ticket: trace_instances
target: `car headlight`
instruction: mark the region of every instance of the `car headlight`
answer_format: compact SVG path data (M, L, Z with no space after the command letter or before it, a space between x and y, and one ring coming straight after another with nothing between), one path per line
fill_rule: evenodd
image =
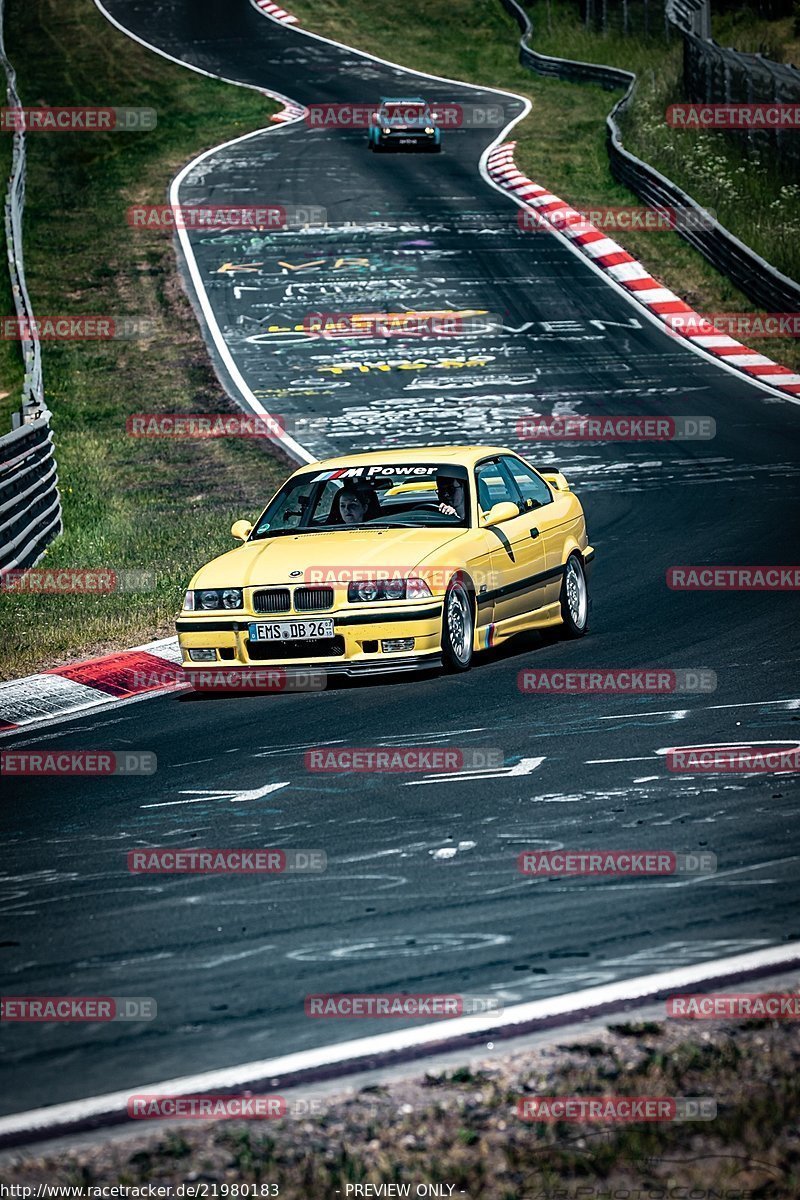
M382 133L387 136L391 134L391 129L388 127L383 127L382 129Z
M348 600L355 602L360 602L369 603L379 598L380 594L381 586L377 581L369 580L351 583L348 588Z
M228 588L223 590L215 589L189 590L184 594L183 611L228 609L230 610L243 608L243 593L241 588Z
M386 600L390 601L406 599L422 599L431 597L432 593L425 580L417 578L412 579L370 580L350 583L348 587L348 601L356 603L369 603Z
M402 579L397 580L388 580L383 584L384 597L388 600L396 600L405 598L406 588L406 581Z
M430 126L426 126L425 129L425 133L428 135L432 135L436 132L435 131L434 127Z
M406 581L406 598L418 600L428 598L432 596L431 590L428 584L424 579L418 578L411 578Z

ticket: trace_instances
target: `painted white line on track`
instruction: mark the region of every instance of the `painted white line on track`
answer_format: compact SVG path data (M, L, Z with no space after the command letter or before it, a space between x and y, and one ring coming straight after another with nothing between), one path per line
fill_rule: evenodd
M284 1055L176 1078L11 1115L0 1118L0 1139L58 1133L59 1129L87 1120L126 1118L129 1096L145 1092L168 1096L182 1096L249 1087L269 1079L271 1087L279 1087L281 1078L339 1065L341 1074L368 1066L370 1059L415 1050L428 1045L435 1054L447 1050L447 1044L478 1035L496 1038L501 1030L506 1037L516 1036L513 1030L546 1020L573 1018L578 1014L639 1002L711 981L751 974L764 974L800 961L800 941L638 977L509 1007L502 1014L462 1017Z
M261 788L249 790L223 789L218 790L206 789L190 789L182 790L179 794L183 796L197 796L193 799L178 800L140 805L141 809L151 809L216 801L225 799L232 803L238 803L256 800L290 785L290 780L268 784Z
M192 159L173 179L169 195L170 204L175 210L179 205L179 189L184 178L195 166L209 156L238 143L267 134L280 132L285 127L303 119L306 109L291 98L264 86L249 84L212 73L173 56L129 30L112 16L100 0L93 0L100 12L118 30L147 49L176 64L210 78L264 94L296 110L297 115L284 120L281 124L251 132L218 145ZM202 280L186 229L176 222L176 230L195 290L197 298L218 353L241 396L245 406L257 415L272 420L272 415L255 396L240 371L222 334ZM315 456L288 434L281 432L275 437L294 461L308 463L316 461ZM254 5L262 16L268 15Z
M584 760L585 764L589 765L602 764L613 764L631 762L658 761L657 755L651 755L649 756L639 756L588 760Z
M431 784L449 782L464 782L503 778L521 777L529 775L545 761L545 756L539 757L523 758L516 764L510 767L501 769L489 768L462 771L444 772L430 775L422 779L405 782L402 786L419 786L425 784Z
M668 710L641 710L635 713L621 714L602 716L597 719L605 721L627 719L634 719L646 716L672 715L676 713L691 714L701 711L715 711L748 707L758 707L764 705L784 705L790 710L800 708L800 699L792 698L790 699L762 700L757 701L708 705L692 709Z

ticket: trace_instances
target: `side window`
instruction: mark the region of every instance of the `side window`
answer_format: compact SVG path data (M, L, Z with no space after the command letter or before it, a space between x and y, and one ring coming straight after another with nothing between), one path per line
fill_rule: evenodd
M513 484L507 473L498 461L494 460L477 466L475 475L476 480L478 505L482 512L488 512L493 505L502 502L510 502L519 507L519 497L515 493Z
M504 457L501 461L508 468L521 495L526 508L534 508L544 506L552 501L552 494L546 483L529 467L516 458Z
M325 484L318 497L316 505L311 519L315 524L324 523L330 514L335 495L342 485L332 481L325 482Z

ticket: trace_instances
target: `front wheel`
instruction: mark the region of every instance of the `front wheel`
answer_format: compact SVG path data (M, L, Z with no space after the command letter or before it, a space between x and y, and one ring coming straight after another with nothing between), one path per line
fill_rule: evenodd
M442 652L444 664L447 670L455 672L468 671L471 665L473 654L473 609L471 599L466 587L461 581L455 580L449 585L445 598L443 614L442 645Z
M562 586L560 599L562 619L566 636L572 638L582 637L588 631L588 620L589 602L587 582L582 562L578 554L572 554L567 561Z

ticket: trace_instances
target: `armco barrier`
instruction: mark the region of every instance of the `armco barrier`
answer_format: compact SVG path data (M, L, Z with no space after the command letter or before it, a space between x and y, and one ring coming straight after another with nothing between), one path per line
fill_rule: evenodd
M3 570L31 566L38 560L48 543L61 532L61 514L51 430L49 426L49 412L21 426L0 439L0 566Z
M711 11L710 0L666 0L665 7L667 19L682 32L689 33L703 39L711 39Z
M0 438L0 570L30 566L40 558L46 547L62 530L61 509L49 414L44 397L39 342L33 338L25 338L21 344L25 368L20 414L15 415L16 428ZM25 189L25 135L20 129L14 132L11 171L5 203L5 231L9 272L16 313L26 329L33 325L33 312L25 281L22 245L22 219ZM14 70L6 55L3 30L4 6L0 0L0 57L7 79L7 100L9 107L21 108Z
M614 106L606 119L608 151L612 175L649 205L692 209L699 214L697 222L687 222L677 232L720 271L754 303L768 312L797 312L800 305L800 284L784 275L717 222L679 187L655 169L625 149L617 119L632 101L636 85L636 74L615 67L580 62L543 55L531 50L527 43L534 30L528 16L515 0L501 0L503 7L516 21L522 31L519 58L521 63L538 74L573 82L595 83L607 89L625 88L625 94Z

